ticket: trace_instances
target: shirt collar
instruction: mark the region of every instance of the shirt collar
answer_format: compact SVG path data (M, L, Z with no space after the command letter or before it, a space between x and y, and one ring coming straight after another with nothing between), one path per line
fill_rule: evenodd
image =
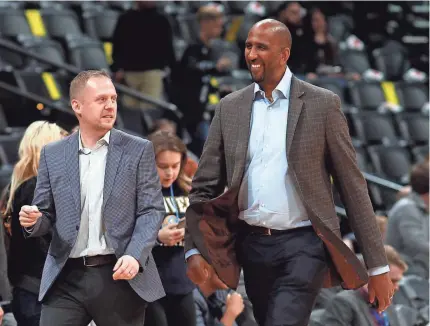
M274 89L279 91L283 94L285 98L289 98L289 93L291 84L292 74L288 66L287 66L286 70L281 80L277 86ZM258 83L255 83L254 90L254 100L258 93L263 91L260 87Z
M101 139L97 141L97 144L101 144L103 143L107 145L109 145L110 135L111 131L109 130ZM84 148L81 137L81 135L80 131L78 131L79 135L79 151L82 151Z

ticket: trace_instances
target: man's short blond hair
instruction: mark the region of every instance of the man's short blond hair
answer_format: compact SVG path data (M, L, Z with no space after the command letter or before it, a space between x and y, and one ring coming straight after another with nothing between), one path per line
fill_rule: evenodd
M385 251L389 265L393 265L399 267L403 272L407 272L408 266L397 251L391 246L387 245L384 245Z
M101 70L87 70L79 73L72 81L70 85L69 94L69 96L71 100L76 98L80 92L84 89L89 79L99 77L103 77L107 78L111 80L111 78L109 74L105 71Z
M197 15L197 20L199 23L203 21L207 21L214 20L224 17L222 12L216 5L210 4L206 5L199 8L196 17Z

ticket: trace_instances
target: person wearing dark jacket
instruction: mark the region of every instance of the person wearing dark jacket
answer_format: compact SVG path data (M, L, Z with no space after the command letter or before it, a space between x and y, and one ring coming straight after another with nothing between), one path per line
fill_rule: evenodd
M197 14L197 19L200 26L199 38L194 42L188 45L184 52L176 73L173 79L175 89L173 97L179 108L184 114L183 125L194 139L194 143L190 144L188 148L198 156L201 151L205 136L199 136L197 130L202 119L209 92L204 90L205 83L203 79L225 74L232 66L232 60L226 52L217 59L213 46L214 42L219 38L223 30L223 14L215 5L207 5L200 8Z
M19 326L39 326L41 310L41 304L38 300L38 296L43 268L51 239L50 235L38 238L25 238L19 219L19 213L21 206L32 201L37 179L40 153L43 146L51 142L62 139L65 133L60 127L55 124L42 121L36 121L29 126L25 132L19 147L19 159L13 170L5 215L10 217L11 230L8 260L8 277L13 288L12 310Z
M193 294L194 284L187 278L184 257L183 237L185 232L181 220L184 216L189 203L188 198L188 193L190 189L190 180L185 174L183 169L187 159L187 148L175 134L164 131L157 131L149 136L149 140L153 143L156 159L157 170L160 178L166 211L164 220L156 241L156 245L152 251L165 292L166 296L148 305L145 324L149 326L195 326L196 321Z
M169 22L165 15L157 11L154 1L136 1L135 7L122 14L119 18L113 34L113 61L112 70L116 73L115 78L118 82L124 79L125 83L132 88L156 99L162 99L163 87L164 69L167 67L174 68L176 61L173 46L173 33ZM124 103L131 108L147 108L150 104L142 102L130 97L124 97Z

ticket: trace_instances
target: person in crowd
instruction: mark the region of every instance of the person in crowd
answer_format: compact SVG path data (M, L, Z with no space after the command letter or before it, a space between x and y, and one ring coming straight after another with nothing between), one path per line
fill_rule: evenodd
M312 29L312 36L306 46L306 51L304 54L306 57L305 68L306 78L310 80L318 79L318 74L327 75L334 74L334 70L330 71L329 68L333 68L337 63L337 46L334 40L328 32L327 22L324 14L320 9L316 8L310 12L310 18Z
M113 50L112 54L113 64L112 69L115 73L115 78L118 82L123 81L130 87L138 91L155 99L162 99L163 95L165 70L166 66L173 70L176 64L176 60L173 47L173 32L167 17L163 14L157 11L156 5L156 1L136 1L133 8L123 13L119 18L113 34ZM147 108L153 105L125 95L123 101L127 107L134 108ZM148 51L148 45L152 47Z
M237 319L244 310L245 307L242 296L238 293L234 291L226 289L218 289L213 285L222 282L218 279L214 282L209 282L202 284L193 291L197 321L196 326L239 326Z
M9 281L7 275L7 264L6 231L3 223L0 223L0 326L17 326L17 324L10 307L10 301L12 297Z
M396 202L388 214L388 222L386 239L386 243L394 247L400 254L409 266L408 273L420 276L426 279L429 279L429 251L430 247L429 230L429 161L425 160L413 166L410 175L410 179L411 193L405 197Z
M199 285L210 281L215 272L226 285L234 290L237 286L242 267L246 290L253 307L255 318L260 325L307 325L316 296L322 287L332 287L343 283L344 288L355 289L369 283L369 302L379 301L379 310L383 311L390 305L394 290L389 274L389 267L365 181L359 169L339 97L331 91L319 88L295 77L287 65L292 44L290 31L283 23L272 19L256 22L249 32L245 47L245 55L254 83L223 98L217 106L190 193L190 205L187 210L186 255L189 278ZM339 222L332 199L330 176L344 201L350 223L360 245L366 264L366 270L359 262L355 254L342 242Z
M152 251L165 292L166 296L148 305L145 325L152 326L173 326L177 325L186 326L194 326L196 322L193 295L194 284L189 280L186 274L186 265L184 259L183 239L185 230L179 223L184 216L189 203L188 196L191 180L183 171L184 166L187 161L187 149L183 142L173 133L161 130L151 134L148 138L154 145L156 165L162 188L162 193L164 198L165 216L162 226L158 233L156 244Z
M164 131L178 135L177 134L177 126L173 121L166 119L160 119L156 121L155 120L154 127L152 133L154 133L158 131ZM182 168L184 173L186 174L191 180L194 175L197 168L198 162L197 164L197 159L192 158L190 155L187 155L187 159L185 164Z
M219 38L223 30L224 20L224 15L216 5L206 5L199 8L197 14L197 18L200 28L199 37L196 42L188 45L183 54L177 74L173 79L177 90L174 98L184 115L184 119L183 123L194 141L189 146L192 151L198 155L200 154L203 140L198 138L198 128L199 124L202 120L204 110L207 100L202 91L203 85L203 77L209 75L221 75L231 67L232 61L227 57L222 57L215 61L213 60L212 51L212 45L213 41Z
M333 326L384 326L388 325L393 326L402 326L395 311L394 306L389 306L384 312L378 312L377 308L373 305L369 305L369 299L368 286L366 285L359 289L354 291L342 291L333 297L331 301L326 308L321 318L321 324ZM401 258L395 249L385 244L385 250L390 268L389 276L397 292L399 287L399 283L408 267L406 263Z
M397 200L401 200L400 199L408 196L411 194L412 190L410 185L405 185L407 186L403 186L398 192L396 198L397 196ZM423 161L425 161L429 162L430 158L430 155L428 154L424 157Z
M305 13L304 9L299 2L294 1L290 2L286 2L280 7L276 18L287 26L292 36L292 41L294 44L294 51L291 52L288 65L293 74L303 75L305 71L306 58L305 54L309 52L308 46L311 41L311 36L310 28L306 26L304 16L305 18Z
M113 129L117 112L117 93L110 77L105 71L89 70L80 72L70 83L71 106L79 122L79 130L63 140L46 145L41 152L36 186L32 205L22 205L19 215L20 223L27 238L31 239L51 234L52 238L43 271L39 294L42 307L40 326L63 326L67 325L86 326L93 320L98 326L143 325L147 303L157 300L165 295L151 252L164 216L163 198L156 168L153 146L150 141Z
M32 202L37 179L41 150L45 145L62 139L65 131L55 124L44 121L36 121L29 125L24 134L19 146L19 160L16 164L12 174L8 199L5 214L11 218L11 230L9 246L8 267L8 276L13 289L12 311L19 326L38 326L40 322L41 304L38 300L38 296L43 268L51 239L51 234L38 238L25 239L19 220L19 212L22 206Z

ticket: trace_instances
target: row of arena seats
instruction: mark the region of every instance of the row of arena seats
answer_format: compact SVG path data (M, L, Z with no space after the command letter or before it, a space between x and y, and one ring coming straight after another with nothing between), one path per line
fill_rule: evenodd
M335 79L324 79L320 80L312 81L315 85L331 90L339 96L343 105L343 109L346 113L354 111L373 111L382 113L386 112L399 113L403 112L428 114L429 110L428 104L429 100L428 86L424 83L393 82L383 82L351 81L347 83L341 80ZM70 76L59 71L55 72L44 71L44 72L12 70L0 71L0 80L6 81L10 84L20 87L24 90L47 97L53 101L68 101L68 85L70 81Z
M86 2L80 3L72 2L68 4L56 2L18 2L5 2L0 8L0 36L14 41L59 62L68 62L77 66L82 69L97 68L109 70L112 59L112 36L118 17L127 6L119 6L114 2ZM339 50L340 63L346 73L357 73L362 74L369 69L373 68L384 73L386 80L399 80L411 66L406 49L401 43L392 41L387 48L381 43L379 48L364 47L357 49L353 49L341 46ZM187 44L196 40L198 33L198 24L192 10L173 10L170 3L162 3L159 8L167 14L175 34L174 40L177 59L181 57L183 51ZM249 28L262 17L257 15L245 14L227 15L225 25L227 40L236 41L240 44L244 42ZM339 44L344 43L354 30L354 23L351 17L342 14L329 17L329 29ZM18 56L9 54L2 49L1 55L4 59L4 63L19 69L29 68L25 61ZM179 8L197 8L198 4L190 4ZM421 54L427 52L428 61L428 49Z

